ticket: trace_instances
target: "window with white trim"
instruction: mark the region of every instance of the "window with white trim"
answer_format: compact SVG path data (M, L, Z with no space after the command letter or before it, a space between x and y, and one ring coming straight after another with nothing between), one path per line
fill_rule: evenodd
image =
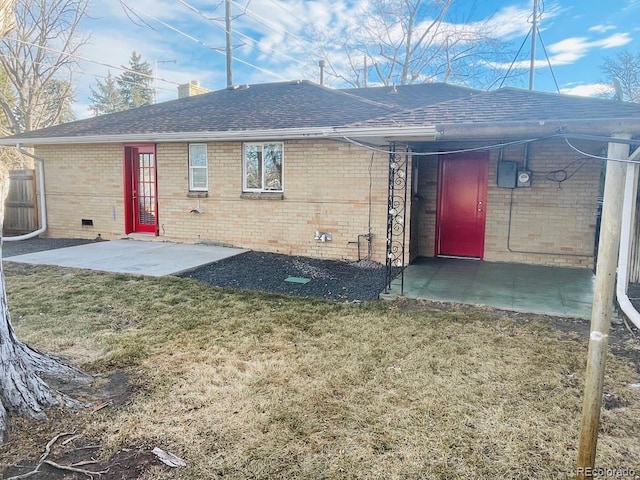
M189 144L189 191L204 192L208 191L208 169L207 146L206 144Z
M283 143L275 143L271 142L257 143L245 143L243 146L243 191L248 192L283 192Z

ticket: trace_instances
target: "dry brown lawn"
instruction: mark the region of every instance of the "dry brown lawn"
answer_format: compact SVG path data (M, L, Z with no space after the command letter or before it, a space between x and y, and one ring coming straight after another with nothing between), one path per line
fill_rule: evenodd
M557 330L549 319L477 309L386 302L352 305L216 289L184 279L138 277L8 264L6 270L11 311L18 334L33 346L65 356L85 370L104 374L121 369L129 373L137 389L126 404L97 411L57 414L57 423L36 438L32 423L15 421L12 441L0 448L4 466L41 453L43 438L66 425L101 444L103 457L123 448L163 448L187 460L187 469L149 468L141 479L230 479L375 479L566 478L575 466L587 341L582 336ZM629 467L640 473L640 406L639 369L627 357L609 355L606 388L611 408L604 409L596 463L601 467Z

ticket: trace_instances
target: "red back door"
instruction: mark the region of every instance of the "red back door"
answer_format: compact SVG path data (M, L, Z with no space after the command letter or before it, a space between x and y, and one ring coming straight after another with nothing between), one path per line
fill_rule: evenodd
M475 152L462 154L442 156L440 160L437 218L436 231L436 255L483 258L484 252L486 205L486 198L488 175L488 166L489 156L488 152Z
M158 233L156 174L155 145L136 145L134 146L125 146L124 155L125 224L125 233Z

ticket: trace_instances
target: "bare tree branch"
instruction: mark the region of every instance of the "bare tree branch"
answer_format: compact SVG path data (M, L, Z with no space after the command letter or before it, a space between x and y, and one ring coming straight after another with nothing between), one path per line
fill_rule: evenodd
M454 20L456 2L452 0L371 0L364 5L355 17L358 23L348 21L339 33L342 40L338 46L328 33L325 38L313 37L322 51L322 57L332 66L326 74L349 84L362 87L363 70L366 57L369 82L387 85L434 81L461 83L473 86L490 83L500 72L493 67L496 63L487 60L500 60L507 55L507 45L499 41L490 24L490 20L471 22L468 17ZM473 3L464 7L473 9ZM333 39L337 36L334 30Z
M32 130L52 125L68 118L71 112L70 107L73 97L71 86L71 75L76 62L74 57L82 46L87 43L88 38L78 35L79 22L86 12L88 0L16 0L15 5L15 26L12 32L0 41L0 66L5 72L12 87L14 98L10 100L3 95L0 99L0 105L13 133ZM50 49L51 45L55 45L56 49Z

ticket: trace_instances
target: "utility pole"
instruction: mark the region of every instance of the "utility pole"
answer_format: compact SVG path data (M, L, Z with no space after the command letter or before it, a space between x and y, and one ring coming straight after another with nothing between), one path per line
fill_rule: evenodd
M538 0L533 0L533 15L531 33L532 31L531 54L530 64L529 83L529 90L533 90L534 84L535 59L536 53L536 38L538 27L537 28L538 16Z
M231 16L230 12L231 8L231 0L225 0L225 20L226 42L226 63L227 83L227 87L233 86L232 59L232 43L231 26Z
M629 144L614 143L615 138L630 139L631 135L619 134L614 136L608 147L608 158L613 159L607 162L602 216L591 321L591 329L587 361L587 365L576 478L581 480L593 477L604 382L605 367L614 297L617 263L621 232L622 212L626 167L624 163L614 159L627 160L629 156Z

